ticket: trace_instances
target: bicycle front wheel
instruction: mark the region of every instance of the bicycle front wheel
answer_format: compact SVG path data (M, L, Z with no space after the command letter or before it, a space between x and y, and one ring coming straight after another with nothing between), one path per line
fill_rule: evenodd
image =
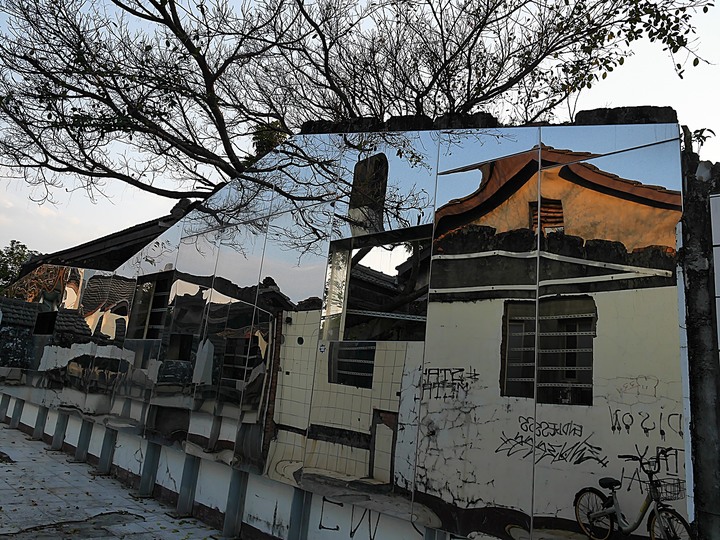
M596 489L588 487L582 490L576 494L574 503L576 519L580 527L585 535L594 540L606 540L612 535L614 527L614 519L612 515L607 515L597 518L591 518L591 515L604 509L605 507L606 496Z
M674 510L670 508L661 508L651 516L649 524L649 531L651 540L690 540L693 538L688 524L682 516Z

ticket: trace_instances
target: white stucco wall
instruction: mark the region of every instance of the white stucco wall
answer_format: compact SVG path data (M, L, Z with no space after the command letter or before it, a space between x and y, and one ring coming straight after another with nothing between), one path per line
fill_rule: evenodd
M141 475L142 465L146 452L146 442L138 436L118 431L113 458L113 464L136 475Z
M282 538L287 538L290 524L290 518L294 489L290 486L279 483L257 475L249 475L244 508L243 521L268 534Z
M158 463L156 479L156 483L166 488L175 493L179 493L181 484L185 457L184 452L179 451L171 447L162 446Z
M424 529L420 527L415 527L412 523L384 514L357 506L350 503L331 499L316 495L312 499L312 504L309 518L308 537L317 540L338 540L352 538L369 538L375 540L420 540L424 538Z
M231 472L225 464L204 460L201 460L195 494L195 501L208 507L217 510L221 512L225 512L230 481L231 476Z

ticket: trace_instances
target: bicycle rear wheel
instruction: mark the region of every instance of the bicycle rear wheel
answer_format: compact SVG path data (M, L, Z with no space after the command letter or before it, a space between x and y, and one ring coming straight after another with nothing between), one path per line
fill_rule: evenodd
M649 522L649 531L651 540L691 540L693 537L688 524L682 516L674 510L670 508L661 508L657 513L653 513Z
M614 528L614 518L610 515L603 516L599 518L591 519L590 515L606 508L605 502L607 497L596 489L588 487L583 489L576 494L574 503L576 519L583 533L593 540L606 540L612 535Z

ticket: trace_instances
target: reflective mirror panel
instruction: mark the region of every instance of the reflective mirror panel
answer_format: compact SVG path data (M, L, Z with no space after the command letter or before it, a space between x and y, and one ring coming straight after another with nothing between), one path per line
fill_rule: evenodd
M481 134L458 143L454 133L442 146L436 200L443 203L436 208L430 273L427 333L418 395L417 440L414 468L414 512L420 523L464 536L479 534L494 536L517 535L529 530L532 512L533 434L518 428L518 422L533 416L534 406L532 381L533 364L530 358L535 329L526 313L514 320L511 310L515 304L534 307L537 287L536 238L528 216L527 199L536 196L539 166L538 129L499 131L485 137ZM413 420L414 410L409 403L408 417ZM462 519L448 519L452 514Z
M427 288L439 134L432 132L403 134L350 134L340 136L346 146L342 161L342 169L324 290L321 335L317 350L301 487L343 500L352 500L365 507L378 509L391 507L406 519L411 517L411 492L406 482L413 477L408 472L408 455L396 453L399 438L403 437L404 452L414 454L410 440L399 423L402 381L418 375L422 360L427 300ZM393 487L402 473L402 488Z
M263 283L267 283L258 300L258 307L277 315L272 321L268 351L264 358L267 367L266 388L275 388L275 400L268 396L264 422L274 422L277 435L275 439L265 442L268 457L267 470L270 478L296 485L302 468L305 439L302 435L308 426L319 333L323 291L327 265L328 242L333 210L331 204L303 208L302 213L288 212L275 216L270 222L261 273ZM313 224L314 237L297 234L308 229L303 225L308 218ZM284 316L276 314L282 306Z
M517 154L532 153L539 143L539 132L537 128L500 128L496 129L464 130L452 130L442 133L438 167L438 184L436 208L441 209L452 199L460 199L469 195L479 188L485 170L492 166L501 158L508 158L507 162L500 162L508 166L517 164L511 158Z
M175 264L177 258L180 241L184 225L182 221L173 225L120 266L115 272L116 275L128 278L143 276L174 270Z
M573 495L585 486L596 486L599 477L612 476L624 483L618 493L625 515L636 515L647 490L647 478L635 462L622 460L618 455L634 455L653 459L658 447L672 447L667 459L662 460L659 479L684 479L684 468L677 295L675 269L675 230L681 214L679 143L674 141L589 159L609 130L605 128L583 128L584 135L550 148L543 127L543 165L540 203L530 207L537 217L536 228L542 229L536 356L536 413L531 427L535 430L535 524L538 529L571 529L574 520ZM685 500L670 503L684 514ZM643 130L618 130L625 137ZM647 134L654 126L642 126Z
M424 339L427 304L427 284L429 268L431 225L426 225L353 238L332 243L327 287L326 308L323 335L325 339L336 339L348 341L420 341Z
M680 133L678 124L645 124L623 125L614 125L582 126L545 126L541 127L543 146L558 150L571 150L577 152L586 152L592 154L589 158L657 144L673 140L679 142Z
M243 180L230 182L112 272L43 264L13 287L23 302L1 299L0 380L88 414L103 414L102 423L128 436L140 436L202 458L201 473L209 461L270 477L253 484L292 497L293 486L313 493L309 520L323 533L338 533L336 516L349 515L351 534L377 510L380 536L406 538L406 531L428 527L459 538L557 538L576 532L574 495L606 476L622 480L618 495L627 513L637 512L648 487L643 471L617 455L654 456L659 446L670 450L659 464L663 481L682 481L685 441L679 356L675 229L681 214L679 142L675 125L536 127L297 137L285 143L282 152L268 154L247 170L262 184L254 190ZM666 502L684 514L684 499Z
M336 219L333 228L333 240L378 233L384 231L401 229L431 223L434 200L439 133L428 132L346 134L341 137L346 149L342 155L338 188L338 200L335 210Z
M281 146L267 154L255 163L251 164L245 174L253 178L253 182L239 181L229 183L223 190L228 194L223 207L217 212L218 220L226 225L249 222L259 217L282 213L313 205L313 201L328 201L333 199L336 189L340 149L335 138L329 135L315 135L313 136L297 136L285 141Z
M231 227L221 232L220 252L218 257L213 284L209 296L207 323L204 333L200 361L195 365L194 381L204 388L203 393L212 389L216 392L225 371L231 371L231 367L234 363L237 334L243 328L251 324L256 296L262 246L264 242L264 229L254 230L255 224Z
M151 363L149 370L150 377L156 373L155 393L159 395L184 397L176 403L186 403L193 395L192 379L201 335L204 325L208 302L210 298L218 254L219 231L210 232L186 236L181 239L176 266L168 296L158 297L157 281L153 295L153 301L165 304L156 308L158 316L157 331L161 331L161 362L156 366Z

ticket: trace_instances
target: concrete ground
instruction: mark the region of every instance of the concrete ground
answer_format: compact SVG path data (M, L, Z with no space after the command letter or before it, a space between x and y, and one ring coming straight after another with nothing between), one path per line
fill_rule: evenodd
M192 518L176 519L167 514L174 510L152 499L136 499L116 480L108 477L94 476L92 467L84 463L72 463L68 454L48 450L43 441L33 441L20 431L0 425L0 538L29 540L54 539L122 538L130 540L220 539L220 532Z

